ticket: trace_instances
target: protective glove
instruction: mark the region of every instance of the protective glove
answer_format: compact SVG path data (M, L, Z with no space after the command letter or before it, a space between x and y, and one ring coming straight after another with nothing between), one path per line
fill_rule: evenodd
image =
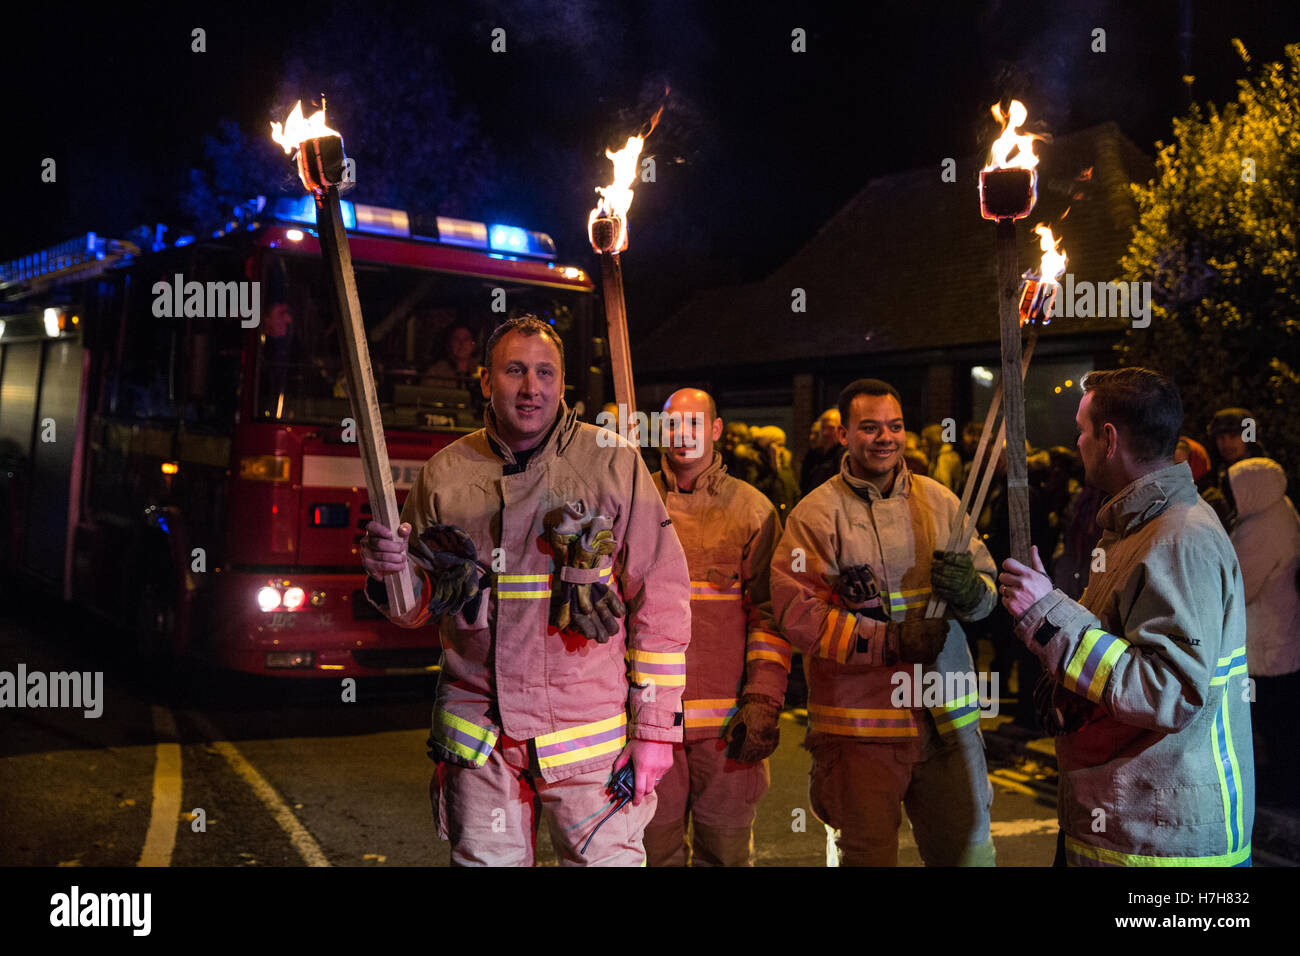
M935 595L949 604L958 615L965 615L973 612L978 606L984 595L985 585L975 568L972 556L968 552L946 551L934 551L931 569L931 583Z
M780 704L763 694L744 694L740 700L740 707L728 724L723 736L727 743L727 757L741 763L753 763L765 759L776 750L780 739L779 724Z
M884 647L881 656L884 666L891 666L898 662L929 664L936 660L945 645L947 637L947 618L917 618L899 622L889 621L886 626ZM858 652L869 652L866 639L858 638Z
M845 567L841 569L840 576L833 589L845 608L855 612L864 613L881 620L885 619L878 587L874 574L867 564Z
M580 537L584 523L587 519L585 503L580 499L566 504L557 515L548 515L546 525L546 538L552 550L557 567L550 619L550 623L561 630L569 628L571 614L566 587L560 581L559 567L569 565L571 547Z
M626 608L617 594L600 580L582 581L565 580L562 567L556 574L550 622L561 630L574 629L588 639L605 644L618 630L618 619L625 616ZM559 513L547 520L546 535L558 565L576 570L591 571L598 568L602 558L618 549L612 531L613 519L603 515L589 515L583 500L566 503Z
M625 616L626 608L617 594L601 581L587 583L567 582L569 615L572 626L589 639L605 644L618 631L618 619ZM586 570L598 568L601 558L616 551L617 544L612 533L612 519L604 515L598 515L591 518L584 535L571 546L570 567Z
M411 538L408 544L408 551L413 561L428 572L432 591L429 604L430 611L435 617L464 610L470 619L476 618L487 576L478 564L476 547L466 532L454 525L434 524L422 530L418 538Z

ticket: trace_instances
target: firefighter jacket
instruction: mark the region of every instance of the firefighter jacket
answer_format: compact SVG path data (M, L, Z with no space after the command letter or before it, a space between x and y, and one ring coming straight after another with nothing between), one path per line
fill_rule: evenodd
M680 697L685 683L685 652L690 637L689 578L683 552L637 448L613 433L578 421L576 412L562 403L555 427L521 468L495 429L491 406L485 412L486 426L441 450L424 464L401 512L402 521L411 523L413 536L431 523L449 523L464 529L476 545L480 563L493 569L475 620L449 613L440 620L443 654L430 738L481 767L502 731L513 739L534 741L541 776L550 783L610 763L629 737L662 742L681 741ZM611 515L617 550L603 559L601 580L619 593L628 610L617 634L604 645L548 624L552 584L559 571L546 540L544 518L577 498L584 501L588 514ZM388 615L398 625L415 628L429 620L429 607L419 601L405 619ZM430 592L425 572L417 568L425 596Z
M1145 475L1113 496L1100 509L1096 520L1102 531L1087 588L1078 604L1056 589L1035 603L1017 623L1017 632L1058 683L1053 706L1067 733L1057 739L1059 815L1070 865L1168 866L1249 864L1254 804L1254 775L1246 668L1245 600L1237 558L1213 508L1198 497L1188 466L1182 462Z
M791 511L771 565L772 604L781 632L803 656L809 691L809 731L889 743L919 736L928 709L940 734L978 733L979 704L976 675L962 628L954 619L949 622L947 640L937 660L930 664L871 665L856 649L858 637L874 643L885 641L886 622L923 617L931 593L930 572L933 551L944 549L961 504L949 490L927 477L914 475L901 462L890 494L884 497L875 486L850 474L850 455L843 456L840 473L811 492ZM832 593L843 568L865 564L873 571L881 604L877 614L849 612ZM967 619L980 620L994 607L993 562L983 544L973 535L966 546L985 585L985 593Z
M712 464L696 478L692 493L680 492L675 474L667 467L652 476L684 549L690 572L691 640L686 653L686 681L683 697L686 741L720 736L737 709L740 694L758 693L771 698L778 707L783 704L791 658L791 645L779 635L772 618L768 581L771 556L781 531L777 510L758 489L727 474L720 454L714 451Z

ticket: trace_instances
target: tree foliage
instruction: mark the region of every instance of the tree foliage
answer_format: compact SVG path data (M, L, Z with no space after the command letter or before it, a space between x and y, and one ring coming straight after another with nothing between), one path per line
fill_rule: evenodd
M1173 120L1173 143L1158 143L1156 176L1148 185L1134 185L1141 217L1122 267L1125 280L1152 282L1152 323L1147 329L1131 329L1116 347L1122 364L1155 367L1171 375L1179 386L1187 414L1185 430L1199 439L1217 407L1245 405L1258 419L1258 439L1295 479L1300 472L1300 265L1297 261L1297 225L1300 221L1300 45L1289 45L1282 61L1266 64L1240 83L1237 98L1222 108L1194 105L1186 116ZM1234 42L1245 63L1250 58L1238 40Z

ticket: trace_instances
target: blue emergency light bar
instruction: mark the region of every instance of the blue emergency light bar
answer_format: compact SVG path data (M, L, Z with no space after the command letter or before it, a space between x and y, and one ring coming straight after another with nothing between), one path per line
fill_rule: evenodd
M305 195L297 198L281 198L276 200L272 214L277 219L298 223L314 227L316 223L316 213L315 202L312 196ZM356 214L354 204L350 201L341 201L340 205L345 229L356 230Z
M105 259L106 240L100 238L92 231L84 235L58 244L36 253L0 264L0 284L32 279L65 270L91 261Z
M357 204L340 200L346 230L363 233L432 240L440 243L512 255L552 260L556 258L555 243L548 234L508 225L487 223L436 216L436 235L416 235L412 230L411 216L403 210ZM278 198L271 209L274 219L315 227L316 211L314 199L306 194L300 198ZM428 220L422 220L421 231L433 232Z
M546 234L523 229L519 227L497 224L492 224L489 229L489 244L494 251L519 255L535 256L552 259L556 256L554 241Z

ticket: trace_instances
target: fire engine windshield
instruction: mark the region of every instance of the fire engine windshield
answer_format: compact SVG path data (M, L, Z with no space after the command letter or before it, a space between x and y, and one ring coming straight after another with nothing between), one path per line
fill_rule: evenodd
M378 397L385 427L419 429L476 428L481 426L483 403L477 377L484 345L495 324L506 317L489 311L493 290L504 283L464 276L357 261L354 266ZM348 397L336 317L324 265L319 258L287 254L268 257L262 288L264 297L258 347L256 413L258 420L337 424L354 415ZM540 287L504 285L511 311L530 311L553 324L562 336L574 329L578 294Z

